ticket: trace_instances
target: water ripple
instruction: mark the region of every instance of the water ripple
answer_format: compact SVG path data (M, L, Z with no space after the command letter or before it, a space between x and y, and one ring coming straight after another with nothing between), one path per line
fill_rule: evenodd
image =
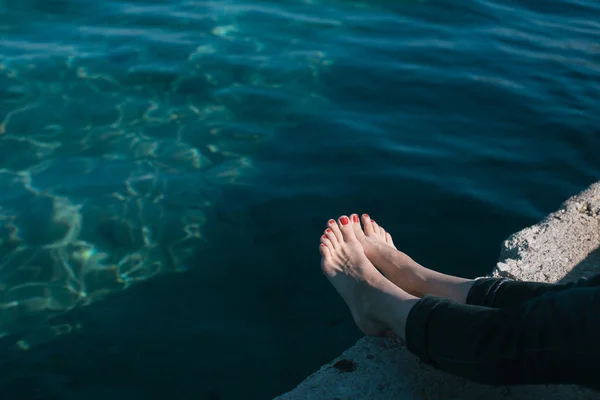
M600 4L591 0L528 2L514 0L438 1L359 1L313 0L268 1L108 0L89 2L81 0L5 0L1 8L0 77L0 336L21 330L26 320L35 326L49 317L160 274L207 267L191 265L201 244L211 241L204 229L217 206L250 212L267 204L270 213L289 206L293 199L309 199L291 210L320 216L325 202L364 206L383 203L391 196L388 215L402 213L401 233L408 241L420 232L438 229L440 214L458 231L451 238L472 237L470 214L479 205L492 226L511 218L529 222L557 206L553 203L600 176ZM279 237L283 227L269 227L270 214L252 236ZM246 190L228 203L221 194ZM297 235L313 235L309 223Z

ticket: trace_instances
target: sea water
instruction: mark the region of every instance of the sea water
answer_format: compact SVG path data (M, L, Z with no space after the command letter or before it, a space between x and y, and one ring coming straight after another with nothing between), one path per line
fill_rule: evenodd
M463 4L450 1L162 1L4 0L0 2L0 335L5 352L2 379L6 392L23 399L29 391L67 398L146 397L160 393L171 398L267 398L289 389L361 336L344 304L319 271L318 241L327 219L366 211L393 235L397 246L427 267L472 278L492 271L503 238L539 219L600 176L600 6L592 0L525 2L510 0L483 0Z

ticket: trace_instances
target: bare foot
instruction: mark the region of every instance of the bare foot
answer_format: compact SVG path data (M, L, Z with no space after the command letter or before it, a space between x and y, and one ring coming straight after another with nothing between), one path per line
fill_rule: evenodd
M422 297L428 294L453 300L460 304L466 304L467 298L475 280L462 278L437 272L424 267L402 252L397 250L390 235L366 214L363 214L360 219L357 214L352 214L349 223L353 230L356 238L363 247L365 255L374 266L390 281L399 288L411 295L418 297ZM335 221L329 220L329 227L336 225Z
M352 222L347 216L342 216L336 221L330 220L327 229L321 239L320 251L322 256L321 266L324 273L342 297L350 309L356 323L363 333L372 336L382 336L387 330L392 330L403 339L405 337L404 330L405 320L416 298L407 294L385 278L373 265L366 256L362 246L356 237Z
M360 219L357 214L350 215L350 224L358 241L362 246L367 257L390 281L400 288L415 296L423 296L417 288L415 274L424 268L403 252L397 250L390 234L370 218L368 214L363 214ZM331 219L328 224L331 226Z
M380 247L389 247L396 249L393 241L391 235L387 232L366 214L363 214L361 218L364 225L364 229L362 228L357 214L352 214L351 217L353 228L358 239L363 246L368 257L371 256L375 257L376 253L380 251Z

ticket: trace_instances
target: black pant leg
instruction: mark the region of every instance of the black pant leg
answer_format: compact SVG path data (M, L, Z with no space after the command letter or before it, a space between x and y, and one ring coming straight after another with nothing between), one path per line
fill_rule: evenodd
M479 279L475 282L470 290L466 300L467 304L498 308L510 307L530 300L546 294L556 293L565 290L578 287L591 287L600 286L600 274L590 278L584 278L574 282L563 284L556 284L536 282L528 282L516 281L504 278L485 278Z
M507 308L492 308L459 304L448 299L426 296L415 305L408 316L406 328L407 347L424 361L444 371L478 382L492 384L548 384L552 383L596 385L600 359L600 286L577 287L546 294Z

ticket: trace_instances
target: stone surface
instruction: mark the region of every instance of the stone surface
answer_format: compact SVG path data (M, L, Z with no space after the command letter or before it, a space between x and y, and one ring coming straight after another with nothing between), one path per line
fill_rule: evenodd
M337 399L341 400L362 399L426 400L443 399L599 399L600 394L579 386L566 385L492 387L471 382L445 373L423 363L405 348L387 339L363 338L339 357L309 377L292 391L277 398L281 400L312 399ZM541 222L509 237L503 244L499 262L490 276L504 276L522 280L557 282L571 281L600 271L600 183L596 183L584 192L566 201L561 208Z

